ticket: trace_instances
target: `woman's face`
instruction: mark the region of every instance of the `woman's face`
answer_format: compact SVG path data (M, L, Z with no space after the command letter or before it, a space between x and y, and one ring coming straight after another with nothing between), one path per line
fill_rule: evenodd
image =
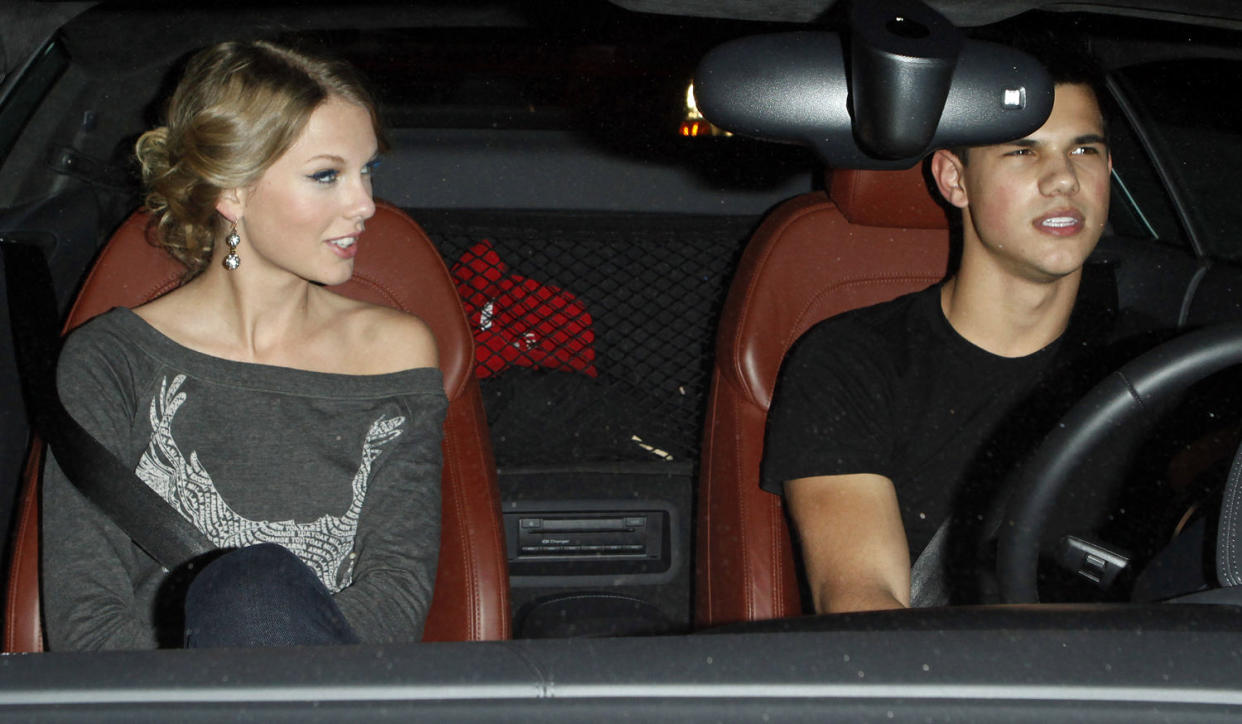
M376 165L377 141L367 109L336 97L330 97L313 112L297 141L266 170L255 185L224 193L220 212L235 220L242 241L238 249L242 270L251 274L280 269L313 282L331 285L343 283L351 277L358 236L376 209L372 197L371 173Z

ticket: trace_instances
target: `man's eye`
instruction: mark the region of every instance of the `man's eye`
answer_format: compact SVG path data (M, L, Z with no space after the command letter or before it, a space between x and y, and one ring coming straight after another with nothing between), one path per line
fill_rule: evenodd
M330 169L317 172L309 175L309 178L318 183L325 184L330 184L335 182L339 175L337 170Z
M1093 146L1082 146L1076 148L1071 152L1075 155L1099 155L1101 150Z
M1025 148L1018 148L1004 154L1007 156L1025 156L1030 155L1033 153L1031 149Z

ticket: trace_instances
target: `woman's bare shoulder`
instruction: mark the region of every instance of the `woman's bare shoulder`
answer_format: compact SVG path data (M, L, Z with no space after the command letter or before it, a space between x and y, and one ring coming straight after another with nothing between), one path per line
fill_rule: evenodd
M371 375L425 367L438 367L439 359L435 337L429 326L420 317L392 308L359 302L355 302L344 314L341 321L348 326L348 335Z

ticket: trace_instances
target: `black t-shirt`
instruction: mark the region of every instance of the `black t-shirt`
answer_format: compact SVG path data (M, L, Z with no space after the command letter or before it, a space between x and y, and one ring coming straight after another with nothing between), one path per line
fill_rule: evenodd
M785 360L769 416L761 486L781 495L785 481L810 476L867 473L882 474L894 482L913 561L951 511L983 515L1004 476L1041 441L1048 429L1093 383L1125 360L1104 352L1116 323L1115 294L1110 275L1083 283L1067 333L1044 349L1026 357L1008 358L992 354L963 339L946 320L940 307L940 286L826 320L807 332Z

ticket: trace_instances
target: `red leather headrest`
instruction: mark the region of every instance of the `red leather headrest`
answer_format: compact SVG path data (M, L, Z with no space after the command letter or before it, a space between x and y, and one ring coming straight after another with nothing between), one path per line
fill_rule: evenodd
M875 171L846 169L834 170L827 173L830 197L851 224L890 228L948 229L948 218L944 209L940 204L937 192L930 190L925 182L923 164L919 164L912 168L902 171Z

